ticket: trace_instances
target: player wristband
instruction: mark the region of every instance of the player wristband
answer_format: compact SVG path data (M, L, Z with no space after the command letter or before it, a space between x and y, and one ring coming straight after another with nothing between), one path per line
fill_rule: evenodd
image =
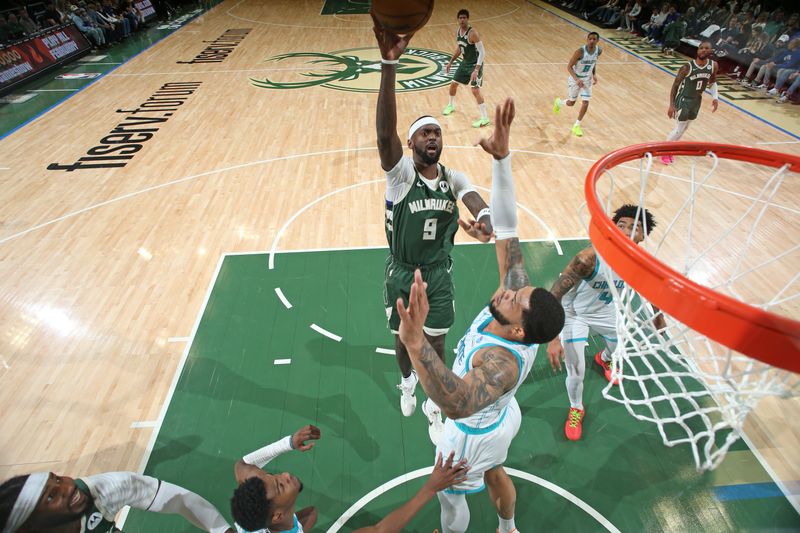
M480 221L479 220L483 217L486 216L490 216L491 211L490 210L488 207L483 209L477 214L476 220Z
M399 59L391 60L383 59L382 57L381 62L382 64L391 65L395 65L399 63Z

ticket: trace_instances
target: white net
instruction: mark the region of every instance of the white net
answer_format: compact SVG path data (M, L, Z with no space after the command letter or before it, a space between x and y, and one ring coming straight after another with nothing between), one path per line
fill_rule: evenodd
M798 270L800 263L800 186L795 175L784 167L777 170L758 165L722 159L710 152L706 157L679 157L674 165L654 167L652 154L646 154L641 160L605 171L597 182L598 201L610 216L621 204L634 204L651 211L658 223L642 246L647 252L688 279L749 304L796 320L800 315L800 286ZM665 314L667 328L657 332L654 308L629 285L636 282L630 279L621 289L608 279L617 312L618 347L613 355L613 372L621 377L619 386L608 385L603 396L622 403L635 418L656 423L666 446L689 444L698 470L714 469L740 436L746 416L764 396L790 397L800 395L800 377L796 374L769 366L717 343ZM636 219L646 221L640 210Z

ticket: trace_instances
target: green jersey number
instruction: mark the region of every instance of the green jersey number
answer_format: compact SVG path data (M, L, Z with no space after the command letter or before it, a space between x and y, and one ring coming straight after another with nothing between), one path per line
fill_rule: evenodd
M584 65L583 72L584 73L588 72L592 67L591 63L586 65Z
M437 224L438 220L434 218L430 218L425 220L423 231L423 240L435 240L436 238Z

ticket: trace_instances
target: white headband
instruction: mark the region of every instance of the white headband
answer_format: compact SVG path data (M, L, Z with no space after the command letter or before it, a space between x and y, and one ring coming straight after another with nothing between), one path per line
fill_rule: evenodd
M424 126L429 125L435 125L441 129L441 124L433 117L429 116L425 116L420 118L411 125L408 132L408 140L410 140L414 133L419 129Z
M29 518L36 506L49 478L49 473L34 473L29 475L19 495L16 500L2 533L15 533L25 522Z

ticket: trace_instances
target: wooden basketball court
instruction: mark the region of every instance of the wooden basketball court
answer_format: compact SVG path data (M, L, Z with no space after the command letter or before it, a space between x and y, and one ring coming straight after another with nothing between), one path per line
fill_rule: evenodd
M403 473L428 464L431 454L422 416L400 418L392 360L373 349L392 346L389 332L382 329L381 261L361 252L385 246L382 206L384 183L375 146L375 108L380 59L366 14L320 15L321 1L226 0L0 142L0 405L4 413L0 449L1 478L43 469L75 476L124 469L170 476L164 464L186 459L198 469L208 460L225 478L197 484L174 478L212 499L226 516L235 459L307 422L317 423L338 449L288 463L313 475L323 462L332 473L300 498L334 510L319 520L324 531L361 495ZM580 214L585 173L601 155L625 145L663 139L673 126L666 113L672 74L606 40L582 139L571 136L573 108L553 116L552 98L565 95L565 64L592 27L555 14L549 6L515 0L483 1L466 5L488 51L484 95L490 107L511 96L518 105L511 139L518 200L528 211L520 216L520 236L528 240L569 242L587 237ZM448 94L439 69L454 49L455 15L462 3L440 0L427 26L412 41L414 62L399 77L398 126L401 131L421 114L435 114L442 121L445 146L441 162L466 172L488 200L491 176L488 156L472 145L481 133L471 127L478 108L463 87L458 93L456 114L440 117ZM798 400L761 401L746 427L755 455L730 457L723 475L695 474L689 451L653 447L650 456L666 453L662 471L683 458L682 470L713 487L774 483L791 494L756 502L782 511L779 520L758 510L748 527L799 527L800 433ZM528 394L531 418L548 422L527 429L538 447L526 453L526 439L515 440L515 469L541 476L561 456L585 461L603 438L600 421L578 449L562 437L567 401L562 378L545 367L542 352ZM713 115L707 101L685 138L769 148L800 155L798 118L722 103ZM678 499L649 509L648 519L626 525L676 531L689 527L736 529L745 511L718 510L713 520L683 523ZM764 176L719 176L718 212L708 213L711 221L734 219L741 198L755 195ZM763 230L794 243L800 234L800 186L793 175L775 201L782 214ZM369 440L370 451L356 451L365 471L340 473L362 480L326 499L340 454L349 453L347 435ZM210 420L228 420L238 377L245 376L249 407L238 437ZM184 434L167 428L181 412L167 413L176 389L187 406L211 397L221 402L207 412L194 412ZM452 345L485 296L466 279L455 289L465 302L447 343ZM673 178L689 168L680 164L661 171L659 205L665 214L676 208ZM492 257L467 251L458 268L494 283ZM565 245L563 257L550 248L543 251L541 282L551 283L574 250ZM252 306L215 315L212 286L225 282L229 297ZM605 479L630 474L623 455L609 453L595 475ZM305 394L309 374L295 372L282 380L273 359L303 360L315 386ZM336 323L359 338L343 356L336 340L308 327L311 322L336 337ZM242 321L244 329L271 333L237 346L222 342ZM241 271L225 264L225 255L269 253ZM624 416L622 407L601 402L599 380L584 393L612 416ZM201 322L226 325L203 346L193 342ZM204 50L214 41L233 43L232 51L210 61ZM349 250L355 260L318 252L300 261L287 251ZM173 531L183 526L154 517L140 531ZM225 357L258 359L263 374L224 362ZM402 464L368 470L398 450L411 458ZM369 326L359 326L361 304L377 311ZM361 526L394 506L394 500L359 518ZM398 428L374 431L368 422L390 418ZM423 531L436 529L438 512L431 503ZM326 398L344 415L326 421ZM377 383L369 386L349 379L347 369ZM638 424L630 431L646 433L657 443L653 428ZM780 269L791 278L798 265L788 260ZM342 303L343 287L363 300ZM193 359L203 347L216 346L214 355ZM591 504L593 488L584 482L582 498ZM351 396L346 390L370 389L374 396ZM577 521L569 527L597 528L598 523ZM271 273L282 269L283 291ZM221 394L220 378L233 388Z

